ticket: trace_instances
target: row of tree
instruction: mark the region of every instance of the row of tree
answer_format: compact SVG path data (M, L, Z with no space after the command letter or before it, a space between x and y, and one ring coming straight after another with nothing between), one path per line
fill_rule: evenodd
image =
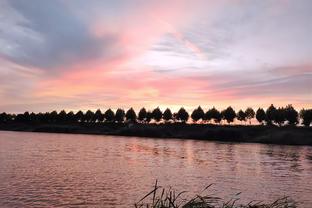
M152 122L186 122L191 121L195 123L221 123L223 120L230 124L236 119L242 123L248 120L251 125L251 119L255 118L261 124L273 125L275 124L280 126L285 125L295 125L299 124L299 119L303 125L310 126L312 119L312 109L302 109L299 114L291 105L287 105L286 107L276 108L273 104L265 110L260 108L255 112L252 108L248 108L244 111L240 110L236 113L231 106L221 111L218 110L214 107L205 112L200 106L193 111L190 115L182 106L178 112L174 113L168 108L163 112L158 107L151 111L147 111L144 107L137 113L131 108L125 112L123 109L117 109L116 112L110 109L106 110L103 114L101 110L94 112L90 110L84 113L81 110L76 113L71 111L67 113L63 110L58 113L57 111L42 113L32 113L26 112L22 114L16 114L18 115L3 113L0 114L0 123L11 122L24 122L57 123L64 123L85 122L89 123L102 122L113 122L117 123L130 122L148 123Z

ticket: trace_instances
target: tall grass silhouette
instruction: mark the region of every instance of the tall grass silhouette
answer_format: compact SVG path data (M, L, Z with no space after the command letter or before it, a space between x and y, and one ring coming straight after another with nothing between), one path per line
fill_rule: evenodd
M177 191L170 187L169 188L165 188L161 186L158 186L158 181L156 180L155 184L153 189L143 197L136 203L134 204L135 208L297 208L296 202L288 197L283 197L276 200L270 203L265 203L261 201L254 200L246 204L240 204L239 201L240 199L238 198L241 193L236 194L229 200L225 201L221 198L213 195L214 194L204 194L213 184L206 186L200 193L195 195L189 199L182 198L186 191L177 192Z

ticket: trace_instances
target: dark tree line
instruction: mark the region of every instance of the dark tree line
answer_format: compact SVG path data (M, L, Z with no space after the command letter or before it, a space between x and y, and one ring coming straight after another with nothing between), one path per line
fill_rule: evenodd
M193 110L190 115L183 107L178 110L178 112L172 113L168 107L163 113L158 107L151 111L141 108L137 115L133 108L128 109L126 112L122 109L118 109L114 112L113 110L109 109L103 112L99 109L94 112L90 110L85 112L79 111L75 113L73 111L67 112L63 110L59 112L55 111L43 113L32 113L26 112L22 114L8 114L4 112L0 114L0 123L16 122L23 123L103 123L114 123L137 122L141 123L160 122L169 123L178 122L183 123L187 122L200 123L214 123L219 124L223 121L229 124L233 123L236 120L242 123L246 123L248 120L251 125L251 121L254 117L261 125L276 125L280 126L285 125L297 125L301 119L301 125L310 126L312 121L312 109L302 109L299 113L294 109L292 105L277 108L272 104L266 110L260 108L255 112L252 108L248 108L245 110L240 110L237 112L230 106L221 111L218 110L214 107L205 112L200 106Z

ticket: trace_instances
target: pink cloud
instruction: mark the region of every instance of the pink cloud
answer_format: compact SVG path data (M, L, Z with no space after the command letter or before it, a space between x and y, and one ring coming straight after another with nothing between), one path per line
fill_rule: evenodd
M196 13L204 10L208 13L211 9L202 6L215 6L215 1L198 1L194 2L173 0L175 1L158 1L145 3L132 7L124 13L114 16L110 19L100 13L96 14L94 19L88 25L92 35L98 40L99 48L109 47L95 57L91 56L74 62L66 62L57 68L57 72L50 72L29 67L19 69L19 76L13 75L26 83L25 88L28 99L24 97L13 98L4 105L15 104L29 106L36 111L43 102L46 110L60 109L64 108L70 110L84 109L128 107L133 107L137 109L143 106L150 108L158 106L163 107L167 106L176 109L181 106L191 109L199 105L207 108L214 105L221 108L231 105L238 108L243 108L247 106L258 107L265 107L270 104L284 105L290 102L300 107L309 105L311 101L307 95L295 95L303 89L299 82L307 80L303 78L286 80L262 80L255 76L264 74L258 71L248 72L211 73L207 70L193 73L192 68L188 69L189 74L169 73L158 73L151 67L134 61L146 53L160 38L169 33L184 46L196 55L204 57L206 52L190 39L186 38L182 31L184 27L198 17ZM290 67L288 66L275 69L268 73L267 77L276 76L280 78L298 76L304 74L311 74L311 65ZM106 44L103 40L107 37L113 37L112 44ZM240 5L241 1L236 1L230 4ZM292 84L290 87L283 83L288 81ZM0 89L0 94L4 92L4 87ZM309 82L303 86L310 87ZM12 63L6 59L0 60ZM26 73L30 76L20 76Z

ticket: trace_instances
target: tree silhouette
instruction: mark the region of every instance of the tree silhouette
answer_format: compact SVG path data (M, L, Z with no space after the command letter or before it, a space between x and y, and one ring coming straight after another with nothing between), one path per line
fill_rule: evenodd
M214 107L210 109L205 113L201 107L194 109L191 115L193 122L199 122L200 120L210 122L212 119L215 123L219 123L223 119L225 120L230 124L237 118L241 123L249 118L249 124L251 119L255 117L259 123L264 124L264 120L269 125L275 124L280 126L285 125L295 125L299 124L299 117L301 123L306 126L310 126L312 121L312 109L302 109L299 114L290 103L285 107L276 108L272 103L266 110L258 108L256 115L253 109L249 107L244 111L240 109L236 114L233 108L230 106L221 112ZM117 109L116 114L110 109L109 109L103 114L99 108L94 114L90 109L85 114L80 110L76 114L71 111L67 113L64 109L58 113L56 111L41 113L29 113L27 110L25 113L17 114L7 114L6 112L0 113L0 123L3 124L8 122L13 123L28 123L34 125L41 123L55 123L60 124L82 122L102 122L105 118L105 122L116 122L121 123L125 121L125 117L128 122L136 122L137 116L132 107L126 112L121 109ZM162 112L159 107L155 108L152 112L147 110L143 107L138 114L138 120L144 123L148 123L153 119L158 123L162 118L166 124L171 120L174 122L187 122L189 119L189 113L182 107L174 115L168 107L162 114Z
M94 113L90 110L88 110L84 116L84 121L88 122L92 122L93 121Z
M160 109L159 108L158 106L157 108L155 108L152 112L152 116L155 121L158 122L160 121L162 117L162 113Z
M213 119L215 123L220 123L220 122L222 118L221 114L214 106L213 108L208 110L205 115L205 120L210 121L212 119Z
M307 127L309 127L311 125L312 121L312 109L302 109L300 112L300 117L302 120L302 124Z
M75 114L75 121L78 122L84 122L83 117L84 119L84 115L82 111L81 110L79 111Z
M30 122L30 116L29 112L26 111L26 112L22 114L18 114L16 117L16 119L15 119L17 122L26 123Z
M73 111L71 111L67 113L66 117L66 121L70 123L74 123L76 121L75 118L75 113L74 115Z
M237 114L237 118L240 122L241 120L241 124L243 121L246 121L246 116L247 116L245 112L243 110L239 110L239 112Z
M64 110L60 111L60 113L58 114L58 118L57 121L61 123L65 123L66 122L67 114L65 110Z
M130 108L126 113L126 115L125 116L127 121L130 122L135 122L136 120L136 114L134 110L132 109L134 108Z
M4 112L0 115L0 122L6 122L4 123L9 122L10 122L15 120L16 116L15 114L8 114Z
M210 109L205 113L205 117L204 120L208 122L209 122L214 118L215 112L216 111L218 111L214 108L216 107L214 107Z
M114 112L110 109L109 109L107 110L106 110L104 114L105 122L113 122L115 118L115 116Z
M256 113L256 118L259 123L263 124L264 123L262 122L266 120L266 116L265 111L261 108L259 108Z
M58 115L57 111L53 111L49 114L50 120L49 118L50 122L54 122L52 123L57 122L58 116Z
M34 112L30 113L29 119L30 121L30 122L34 123L38 121L38 117L37 116Z
M24 122L24 115L22 114L17 114L16 118L15 119L16 122Z
M50 119L49 115L51 114L48 112L46 112L42 114L41 122L42 121L44 123L49 123L50 122L49 118Z
M8 122L9 121L9 117L7 113L4 112L0 114L0 122L3 123Z
M146 122L149 123L153 118L152 112L148 111L147 110L146 117Z
M141 108L138 114L138 119L140 122L144 122L148 119L146 119L147 112L145 108L143 108L145 107Z
M196 110L195 108L191 115L192 120L195 122L199 121L201 118L203 122L204 118L205 118L205 114L202 108L199 106Z
M189 116L188 112L182 107L181 107L178 112L177 111L176 118L177 120L182 122L184 123L188 120Z
M285 118L287 121L289 126L290 125L294 125L298 124L298 112L293 108L294 107L290 104L286 106L285 111Z
M164 111L163 116L163 120L164 118L165 122L170 122L168 121L172 120L173 115L172 114L171 110L168 108Z
M235 117L236 117L236 113L235 112L231 106L230 105L227 109L223 110L221 114L222 114L222 118L226 120L229 124L234 121Z
M279 107L276 112L275 122L280 126L282 126L284 123L286 119L285 115L285 111L284 108L281 108Z
M214 108L210 109L205 113L205 121L207 121L209 123L213 118L213 109Z
M252 120L255 116L255 113L253 109L249 107L248 107L245 112L246 116L246 117L249 121L249 124L251 124L251 118Z
M216 123L220 123L222 119L222 115L221 112L216 109L215 110L215 111L213 115L214 122Z
M125 113L123 109L118 108L116 111L115 118L116 122L120 123L124 122L125 117Z
M42 123L46 123L46 121L44 119L44 113L40 112L37 114L36 113L37 121L37 122Z
M27 110L23 115L24 115L24 121L26 122L30 122L30 114Z
M16 114L8 114L8 117L9 121L15 121L16 117Z
M99 109L95 112L94 116L94 120L99 122L103 122L104 118L105 118L100 109Z
M266 111L266 117L267 121L266 119L268 125L272 125L274 121L275 123L276 121L277 113L277 109L275 108L273 104L271 104L269 108Z

